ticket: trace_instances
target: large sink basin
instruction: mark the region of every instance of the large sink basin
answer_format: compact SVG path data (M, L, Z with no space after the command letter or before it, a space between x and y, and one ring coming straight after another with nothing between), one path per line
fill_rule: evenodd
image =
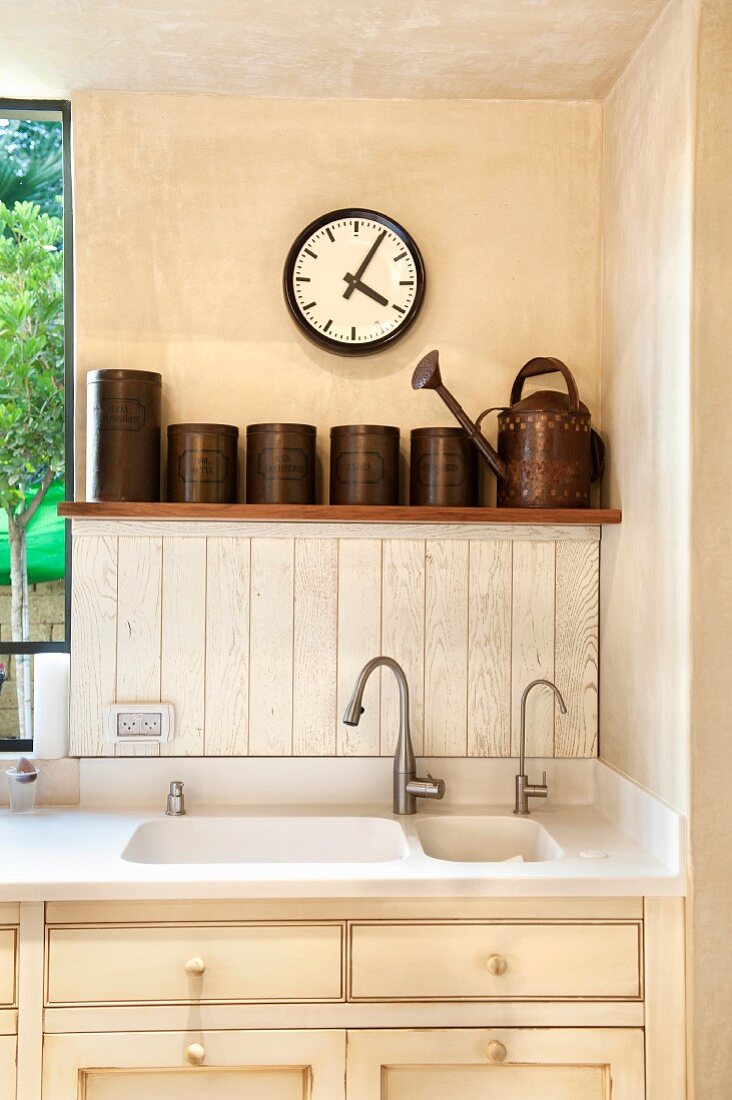
M533 820L514 816L450 817L424 817L417 824L417 832L425 854L430 857L447 861L493 863L515 860L534 862L556 860L565 854L542 826Z
M327 863L375 863L401 860L408 854L408 848L404 832L397 822L373 817L205 817L188 816L180 818L166 818L141 824L134 832L121 856L128 862L151 864Z

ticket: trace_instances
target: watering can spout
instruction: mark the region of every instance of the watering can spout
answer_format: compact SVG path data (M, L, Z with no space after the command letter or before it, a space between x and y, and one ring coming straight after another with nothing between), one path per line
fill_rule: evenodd
M477 425L469 417L447 388L443 385L439 364L439 354L436 349L425 355L416 366L412 378L412 389L430 389L436 391L444 403L466 432L486 463L500 481L507 477L507 466L482 433Z

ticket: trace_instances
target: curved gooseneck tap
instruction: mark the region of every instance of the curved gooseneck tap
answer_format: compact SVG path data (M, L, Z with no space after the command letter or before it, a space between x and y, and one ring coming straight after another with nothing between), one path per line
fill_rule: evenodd
M543 779L541 784L529 784L528 777L525 773L526 710L527 698L532 689L538 686L547 686L555 693L561 713L566 715L567 709L562 694L553 682L546 679L536 679L528 684L522 693L520 708L519 770L516 778L515 803L514 814L524 816L530 813L528 801L530 797L537 797L546 798L548 794L548 788L546 782L546 772L543 773Z
M356 727L364 710L362 700L365 687L372 673L379 667L387 667L393 672L399 685L400 705L400 715L399 734L394 757L393 813L404 815L416 813L416 797L441 799L445 792L444 780L435 780L429 773L426 779L417 779L416 774L416 762L411 737L409 714L409 688L403 669L393 658L379 655L371 660L361 669L343 717L344 724Z

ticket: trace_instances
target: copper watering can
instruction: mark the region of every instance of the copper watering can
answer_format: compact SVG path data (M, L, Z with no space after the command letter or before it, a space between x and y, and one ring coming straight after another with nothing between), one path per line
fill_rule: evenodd
M591 428L591 413L581 401L573 375L561 360L551 357L535 357L523 366L514 380L509 407L498 407L498 451L493 448L479 429L483 418L495 408L485 410L474 423L442 382L437 350L425 355L414 370L412 389L434 389L462 426L497 479L497 502L500 507L590 508L590 485L601 478L605 463L605 446L599 434ZM523 382L528 378L556 372L561 373L567 384L567 394L543 389L522 399Z

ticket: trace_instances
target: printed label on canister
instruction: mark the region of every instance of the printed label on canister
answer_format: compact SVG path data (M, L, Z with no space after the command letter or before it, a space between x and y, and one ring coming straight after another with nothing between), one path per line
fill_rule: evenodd
M437 481L441 487L458 487L464 483L466 475L466 468L465 459L458 453L448 452L439 457L424 454L419 460L417 466L417 479L419 484L424 487L430 487Z
M100 430L140 431L144 426L146 414L145 407L141 402L133 398L101 398L99 403L101 412L99 426Z
M178 479L184 483L198 483L219 484L224 482L228 475L228 459L221 450L214 449L206 450L185 450L178 458Z
M384 458L377 452L371 451L343 452L337 456L335 468L335 476L337 481L344 484L377 484L384 480L385 475Z
M257 456L257 473L266 480L285 480L298 481L306 479L309 473L308 464L308 458L304 451L298 448L287 448L265 447Z

